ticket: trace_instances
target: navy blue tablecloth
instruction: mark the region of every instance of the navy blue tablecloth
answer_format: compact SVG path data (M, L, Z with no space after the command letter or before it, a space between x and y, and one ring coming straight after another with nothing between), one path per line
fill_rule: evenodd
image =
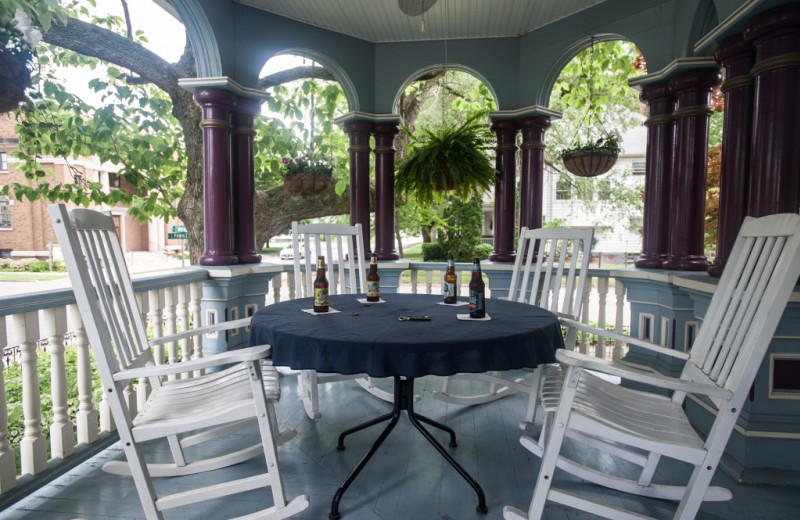
M301 311L312 307L312 298L297 299L270 305L258 311L252 318L249 345L271 344L273 363L278 366L347 374L364 373L377 377L398 376L450 375L461 372L483 372L489 370L508 370L555 362L554 351L564 346L559 323L553 313L535 306L500 300L487 300L487 311L491 321L460 321L455 315L468 313L468 307L438 305L442 296L401 294L382 294L387 303L364 306L355 299L365 295L334 295L330 297L330 307L342 312L323 315L311 315ZM401 315L430 315L432 321L397 321Z

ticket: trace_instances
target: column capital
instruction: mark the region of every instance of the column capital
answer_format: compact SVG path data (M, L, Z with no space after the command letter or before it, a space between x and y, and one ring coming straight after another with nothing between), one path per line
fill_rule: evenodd
M364 120L350 120L343 123L343 129L346 133L351 134L357 134L362 133L370 134L374 128L374 124L372 121Z
M551 116L541 115L543 116L528 117L522 118L517 121L518 128L522 130L534 129L537 130L547 130L551 125Z
M497 134L501 134L514 132L515 133L518 127L517 125L517 121L512 119L506 119L502 120L496 120L491 123L491 130Z
M233 93L229 91L217 88L209 87L204 87L196 89L193 95L194 102L202 107L210 105L222 105L228 107L233 107L237 101L237 96Z

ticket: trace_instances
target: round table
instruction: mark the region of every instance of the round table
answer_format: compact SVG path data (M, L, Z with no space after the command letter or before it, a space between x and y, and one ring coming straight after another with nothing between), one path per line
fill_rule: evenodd
M478 512L488 512L482 488L439 443L421 423L445 430L450 436L450 447L457 446L455 432L447 426L414 411L414 378L429 375L452 375L458 373L533 368L542 363L555 363L555 350L564 346L558 319L552 312L530 305L500 300L487 300L487 320L461 320L457 315L468 315L467 305L443 305L441 296L401 294L385 294L383 303L363 304L364 295L331 295L330 302L331 313L312 314L303 311L313 308L312 297L272 304L260 310L252 318L249 345L271 344L273 363L278 366L347 374L365 373L373 377L394 377L394 403L392 411L340 433L337 449L343 450L345 436L385 421L389 423L334 495L329 519L340 519L338 505L344 493L393 429L404 409L415 427L473 488L478 497ZM400 320L400 317L429 317L424 321Z
M464 372L534 368L540 364L556 362L554 351L564 346L559 324L555 315L547 310L521 303L487 299L488 321L462 321L457 318L457 314L468 314L468 306L439 305L442 296L403 294L390 294L382 296L387 302L366 306L356 300L364 295L331 295L330 307L341 312L313 315L301 311L312 307L312 300L308 298L288 301L270 305L258 311L251 320L250 345L271 344L273 364L298 369L314 369L320 372L351 374L364 373L374 377L439 375L444 376ZM430 316L430 321L398 321L399 316Z

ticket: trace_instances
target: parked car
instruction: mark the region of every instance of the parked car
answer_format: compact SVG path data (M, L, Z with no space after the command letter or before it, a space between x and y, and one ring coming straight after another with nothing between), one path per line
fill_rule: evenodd
M292 245L290 245L285 247L281 250L279 255L281 260L294 260L294 250ZM299 251L299 258L304 258L304 253L302 249Z

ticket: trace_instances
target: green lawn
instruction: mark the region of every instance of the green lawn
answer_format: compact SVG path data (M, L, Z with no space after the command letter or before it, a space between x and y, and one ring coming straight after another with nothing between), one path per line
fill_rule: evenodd
M68 277L66 272L43 272L39 273L23 272L4 272L0 271L0 281L44 281L60 279Z

